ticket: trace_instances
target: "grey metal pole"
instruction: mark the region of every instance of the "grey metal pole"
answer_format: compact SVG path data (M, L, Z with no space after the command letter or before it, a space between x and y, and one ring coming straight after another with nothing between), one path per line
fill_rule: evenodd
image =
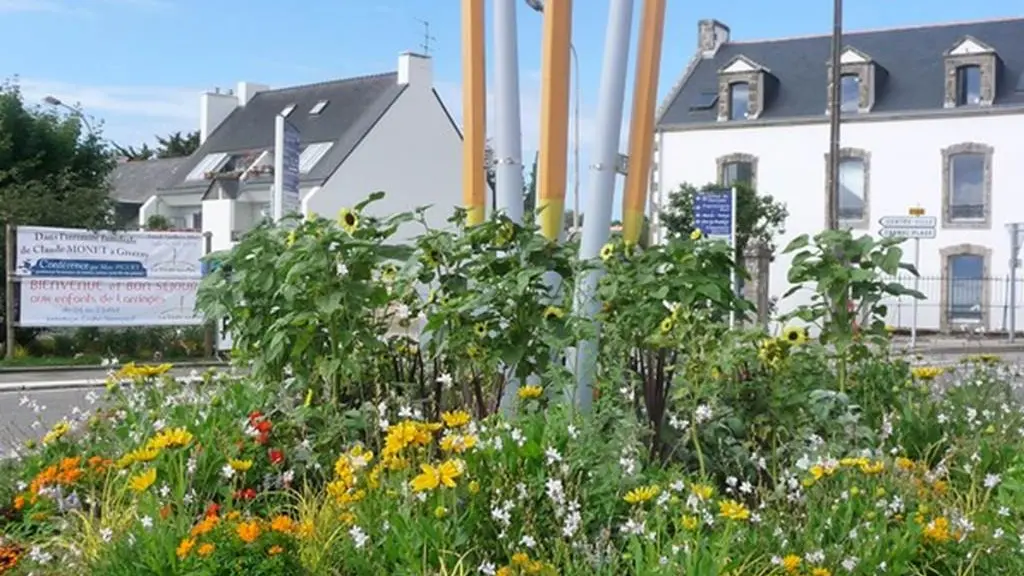
M9 222L5 226L5 310L4 314L5 334L5 357L8 361L14 358L16 345L15 330L16 323L15 294L15 277L14 279L16 253L15 249L16 233L14 225Z
M842 33L842 0L834 0L833 14L834 18L831 45L830 83L829 87L830 141L829 154L828 177L828 228L834 230L839 228L839 205L840 124L841 108L840 104Z
M516 0L494 0L495 83L495 166L497 208L518 224L522 222L524 208L522 163L521 122L516 13Z
M570 43L570 52L573 60L574 82L573 130L574 134L573 139L573 224L573 234L580 235L580 230L580 173L579 169L580 153L580 85L579 78L580 72L578 55L574 45Z
M912 316L911 337L910 346L912 350L916 348L918 321L918 299L913 297L912 306ZM920 269L920 238L914 238L914 269L919 272L914 276L914 290L919 293L920 281L919 271Z
M611 0L606 34L602 76L598 95L597 140L596 161L591 167L591 191L584 221L579 255L581 260L594 261L609 238L623 111L634 0ZM596 368L596 341L581 341L578 346L575 366L577 381L574 401L581 411L590 411L593 402L592 391ZM575 295L574 308L579 315L593 319L601 306L596 298L596 288L601 270L589 270L582 276Z
M1020 248L1020 232L1021 224L1017 223L1010 224L1011 240L1010 281L1009 298L1010 302L1009 311L1009 342L1015 342L1016 336L1016 308L1017 304L1016 273Z

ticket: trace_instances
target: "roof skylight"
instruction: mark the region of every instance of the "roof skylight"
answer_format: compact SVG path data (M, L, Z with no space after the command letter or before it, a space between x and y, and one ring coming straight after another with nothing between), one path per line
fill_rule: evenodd
M284 107L280 113L281 116L287 117L295 110L296 106L295 104L290 104L285 107L285 109Z
M206 173L215 171L219 169L227 159L227 153L213 153L205 156L190 172L186 177L186 181L196 181L205 179Z
M329 102L328 100L321 100L316 103L311 109L309 113L311 115L317 115L321 113L325 109Z
M299 164L299 171L303 174L309 173L333 146L333 142L312 143L304 148L300 155Z

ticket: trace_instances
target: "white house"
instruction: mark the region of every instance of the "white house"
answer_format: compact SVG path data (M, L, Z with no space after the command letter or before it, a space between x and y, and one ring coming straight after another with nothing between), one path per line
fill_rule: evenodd
M212 234L213 250L226 249L269 213L273 175L275 117L282 114L301 134L300 179L303 212L333 217L341 208L359 202L375 191L385 191L385 198L371 207L372 212L384 215L432 204L427 216L432 224L442 225L461 202L461 133L434 89L431 58L405 52L399 56L397 72L277 89L249 82L239 82L237 91L215 91L201 95L200 120L201 147L144 203L139 213L140 223L157 213Z
M841 55L841 148L839 212L842 226L877 235L881 216L907 216L909 207L920 207L938 220L936 238L920 241L920 290L929 298L920 305L919 328L950 330L961 326L1005 331L1009 309L1010 223L1024 221L1024 81L1024 19L1001 20L846 33ZM820 232L826 225L826 179L829 144L828 93L831 41L828 35L744 42L731 40L729 27L712 19L699 22L698 50L660 110L657 130L658 162L653 171L652 210L655 214L678 184L744 181L784 202L790 212L780 247L799 234ZM770 295L778 298L787 290L786 274L791 258L778 255L771 266ZM911 322L909 302L892 303L888 323L908 327ZM905 243L906 261L912 258L913 242ZM790 309L798 299L779 303L782 310Z

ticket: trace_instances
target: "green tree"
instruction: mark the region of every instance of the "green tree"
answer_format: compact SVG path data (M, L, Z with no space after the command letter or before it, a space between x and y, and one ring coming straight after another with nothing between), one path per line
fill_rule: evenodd
M188 156L195 152L200 147L200 135L199 131L195 131L183 134L180 130L165 137L157 136L158 147L156 150L156 157L161 159Z
M784 204L776 200L770 195L759 195L752 187L742 184L736 184L737 192L737 252L742 254L751 240L760 242L774 252L774 239L784 233L785 220L788 216L788 210ZM670 194L667 209L661 213L661 220L668 237L688 236L694 229L693 202L698 189L690 184L682 184L680 188ZM720 185L708 184L699 190L720 189Z
M533 161L529 178L524 184L524 211L531 214L536 208L537 181L538 175L538 171L539 153L536 153Z
M133 146L125 147L118 145L114 145L114 147L116 154L130 161L150 160L157 152L144 143L141 147L137 149Z
M79 114L62 115L55 112L26 107L17 84L6 82L0 86L0 222L84 228L102 227L110 224L112 203L109 197L108 176L116 164L114 156L100 134L90 130Z
M113 219L113 203L109 196L108 178L116 163L115 157L99 134L91 128L80 113L65 115L35 107L26 107L18 86L10 81L0 84L0 224L59 226L78 228L98 228L111 226ZM0 281L5 281L6 264L0 255ZM0 247L6 239L0 234Z

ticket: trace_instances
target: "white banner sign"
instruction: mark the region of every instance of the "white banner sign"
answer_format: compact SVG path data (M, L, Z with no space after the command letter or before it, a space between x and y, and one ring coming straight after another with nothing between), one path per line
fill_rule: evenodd
M194 233L141 231L119 232L94 232L86 230L23 226L17 228L17 253L16 274L20 276L37 277L86 278L201 278L201 259L204 253L204 240L202 234Z
M21 307L20 326L37 327L105 326L109 327L198 325L204 321L195 310L196 295L200 279L162 280L142 279L56 278L27 277L20 281Z

